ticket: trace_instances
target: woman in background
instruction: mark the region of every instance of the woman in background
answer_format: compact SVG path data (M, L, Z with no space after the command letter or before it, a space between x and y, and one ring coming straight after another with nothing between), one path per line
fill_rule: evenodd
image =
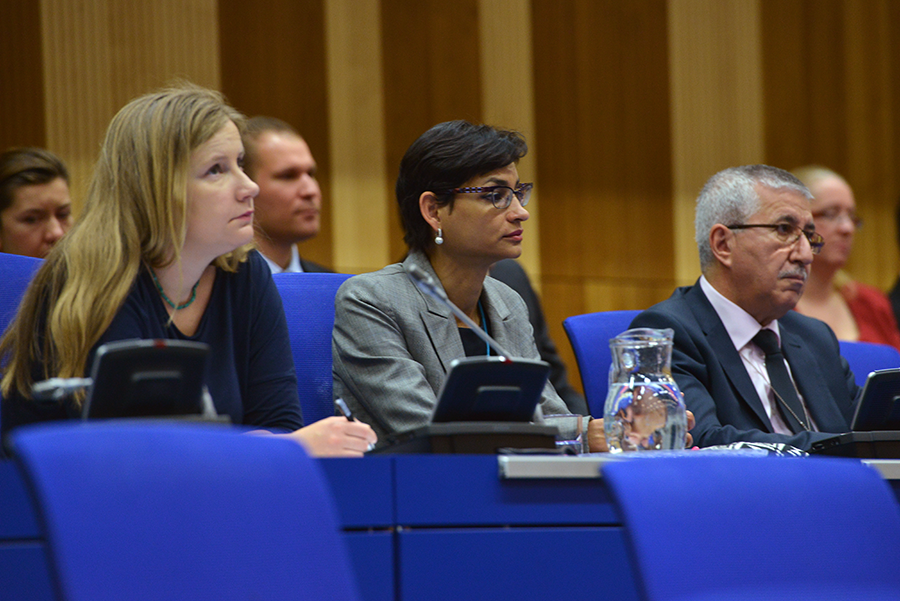
M72 210L69 189L69 174L64 164L54 153L38 148L19 148L9 150L0 155L0 252L44 258L55 243L68 231L72 224Z
M303 427L288 335L280 298L265 262L250 245L253 238L253 201L259 187L243 173L240 128L245 120L215 92L191 85L142 96L125 106L110 124L86 199L82 218L50 253L26 293L16 317L0 343L4 363L2 427L6 430L27 422L75 417L80 414L80 398L49 406L29 398L33 382L51 377L77 377L85 375L98 345L115 340L165 338L192 340L210 344L206 383L218 413L229 415L233 423L290 436L316 455L360 455L376 439L369 426L334 416Z
M808 166L793 170L793 174L805 184L814 196L811 207L817 233L822 235L826 243L813 262L804 293L796 307L797 312L825 321L840 340L872 342L890 345L900 349L900 335L890 302L881 290L852 280L843 268L849 258L856 232L863 224L857 215L854 195L848 183L837 173L821 166Z

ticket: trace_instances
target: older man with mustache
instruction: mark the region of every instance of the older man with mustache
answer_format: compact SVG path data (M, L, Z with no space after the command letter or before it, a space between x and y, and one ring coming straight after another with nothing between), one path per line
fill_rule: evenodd
M638 315L631 327L670 328L674 330L672 373L697 421L691 432L697 445L708 446L742 442L784 443L806 450L815 442L847 430L859 390L831 329L825 323L792 311L803 293L812 260L825 242L816 232L810 209L811 194L802 183L786 171L762 164L727 169L710 178L697 199L695 225L702 275L695 285L677 289L670 298Z

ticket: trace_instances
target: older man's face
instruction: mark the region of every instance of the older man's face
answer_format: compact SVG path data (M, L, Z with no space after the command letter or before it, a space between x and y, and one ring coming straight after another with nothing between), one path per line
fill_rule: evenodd
M803 292L813 258L813 252L807 239L803 234L796 238L796 233L786 237L769 228L752 228L732 231L735 237L734 263L731 272L732 284L737 292L737 304L764 325L783 316L797 304ZM747 219L747 224L792 224L808 231L816 229L810 210L810 201L799 193L789 190L774 190L761 185L756 187L762 204L759 211Z

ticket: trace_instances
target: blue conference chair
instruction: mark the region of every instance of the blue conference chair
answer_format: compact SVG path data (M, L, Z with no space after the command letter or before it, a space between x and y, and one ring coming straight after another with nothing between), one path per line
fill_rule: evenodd
M869 373L876 370L900 367L900 351L889 345L861 342L839 341L841 354L848 362L854 374L857 385L863 386Z
M0 333L4 332L15 315L22 297L29 283L42 263L41 259L0 252ZM0 450L0 459L3 455L2 449Z
M631 322L641 312L637 310L622 310L618 311L599 312L573 316L564 320L563 325L572 346L579 369L586 398L592 415L602 417L607 393L611 360L609 340L628 329Z
M900 508L888 485L875 470L855 460L831 458L801 458L730 456L718 455L651 457L608 462L601 471L623 521L639 589L646 601L812 600L833 599L900 600L900 572L895 565L900 554Z
M4 331L14 316L25 290L39 267L43 263L41 259L5 253L0 252L0 331Z
M298 384L298 390L303 413L304 423L308 424L335 414L332 394L332 354L331 345L334 320L334 300L337 289L351 275L327 273L283 273L272 276L281 295L287 321Z
M35 500L49 550L49 560L59 598L74 601L189 599L196 600L253 599L356 600L359 594L338 527L335 506L317 462L306 455L300 446L290 440L237 433L230 428L198 425L96 422L47 424L19 429L13 437L15 456Z

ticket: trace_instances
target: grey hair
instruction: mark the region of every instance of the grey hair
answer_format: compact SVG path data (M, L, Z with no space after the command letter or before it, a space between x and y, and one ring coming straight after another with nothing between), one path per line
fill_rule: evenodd
M714 175L708 180L697 199L695 218L695 235L699 253L701 269L704 273L715 261L709 241L709 232L715 224L730 225L744 224L748 218L760 209L761 202L756 187L761 185L774 190L791 190L812 201L812 195L806 186L792 174L779 168L763 165L749 165L726 169Z

